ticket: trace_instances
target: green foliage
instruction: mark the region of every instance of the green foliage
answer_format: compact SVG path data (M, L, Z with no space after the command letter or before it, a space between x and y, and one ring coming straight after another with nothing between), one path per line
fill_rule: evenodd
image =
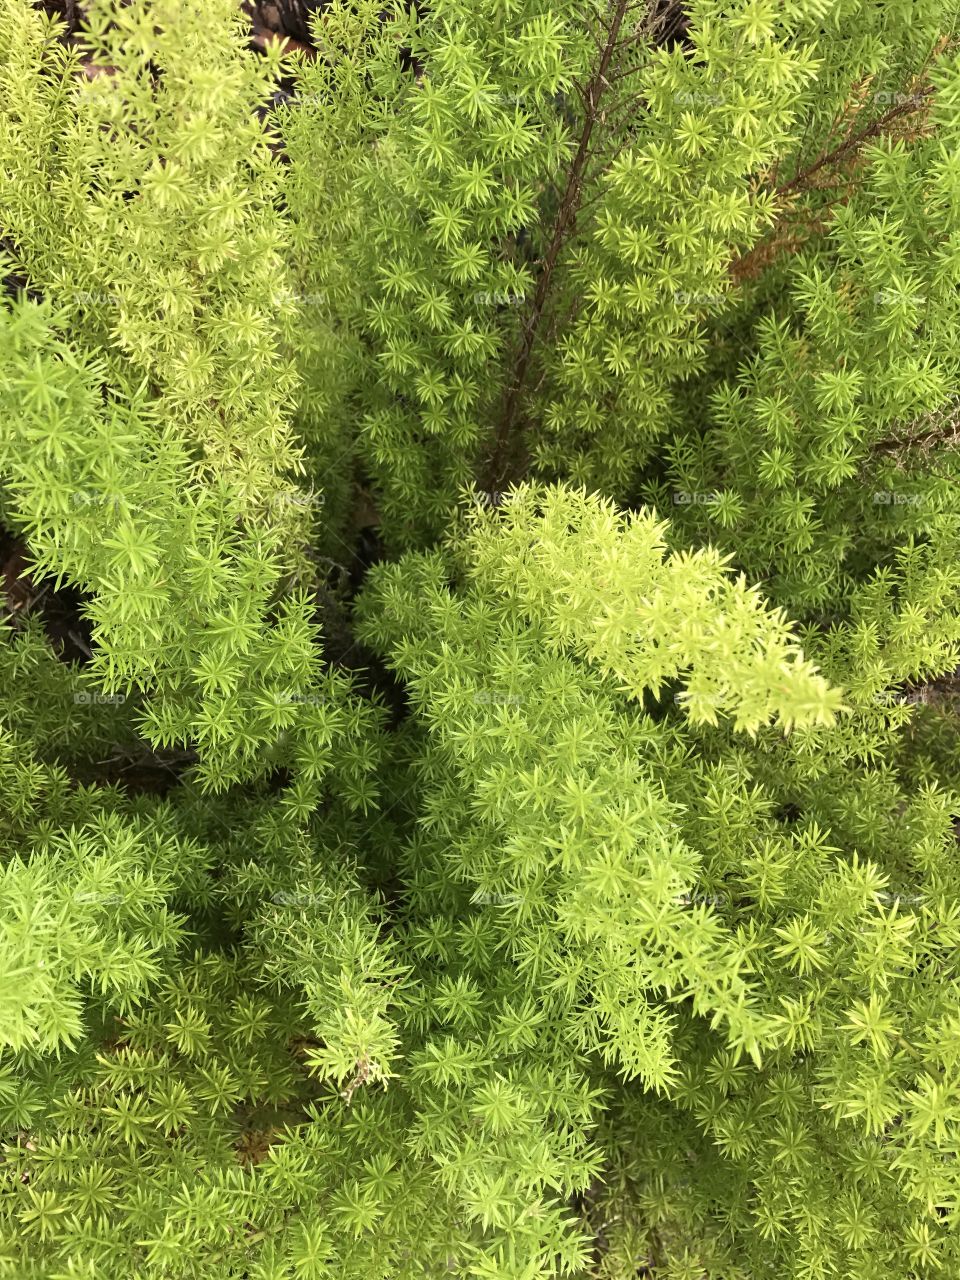
M436 0L426 6L335 0L315 18L316 56L253 55L234 2L90 0L79 45L26 0L0 0L0 922L0 1276L18 1280L551 1280L940 1280L960 1273L960 849L958 396L960 392L960 50L944 0L696 0L680 5L619 0ZM295 91L284 106L266 108L281 74Z

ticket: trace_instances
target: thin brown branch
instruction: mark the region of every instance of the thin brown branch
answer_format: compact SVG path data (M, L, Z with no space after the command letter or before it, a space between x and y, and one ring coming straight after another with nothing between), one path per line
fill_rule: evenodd
M637 138L631 135L623 139L609 151L605 152L600 148L594 153L598 162L596 168L590 176L591 180L595 180L608 170L624 152L637 145ZM598 191L586 201L582 202L580 208L580 214L604 197L606 192ZM608 130L611 137L621 136L623 132L623 123L617 122ZM626 109L626 119L630 118L629 112L635 112L642 99L638 99Z
M609 77L610 84L616 84L630 76L635 75L644 69L644 65L638 62L623 67Z
M871 447L872 452L889 455L898 455L908 451L925 451L940 446L960 445L960 401L955 400L945 408L926 415L912 424L903 436L892 436L873 443Z
M763 241L731 261L728 270L736 283L753 278L783 250L794 252L805 243L809 233L821 233L828 229L823 214L850 198L856 172L863 160L862 152L866 143L892 132L897 122L927 109L934 90L929 86L916 92L903 95L904 99L868 125L855 132L848 128L843 140L831 149L824 149L816 160L787 181L772 187L773 197L784 205L772 240ZM821 191L838 186L843 189L815 212L800 210L793 225L789 221L794 203L800 195L812 190ZM837 118L831 128L831 137L848 116L846 108ZM845 166L853 168L845 175L834 172ZM856 121L858 108L851 123Z
M792 254L798 252L813 234L824 234L829 226L823 215L838 205L846 203L849 198L849 191L845 191L841 196L831 201L819 211L818 215L803 214L797 222L780 227L772 240L764 240L733 261L728 269L735 284L740 284L747 280L754 279L783 251Z
M689 33L689 17L682 3L673 3L661 16L651 15L645 30L638 32L634 39L638 39L645 36L658 46L663 46L673 40L683 40Z
M613 0L608 39L585 96L585 116L576 152L568 174L566 188L557 213L550 243L544 258L533 301L525 321L511 376L506 386L486 481L481 487L489 491L500 489L513 478L508 473L510 453L519 451L514 428L529 373L531 360L560 255L576 225L592 136L600 113L600 103L608 83L606 77L618 40L622 23L629 6L629 0Z
M853 151L858 151L865 143L881 136L886 132L890 124L900 117L913 114L923 105L916 100L930 98L935 90L929 86L915 94L904 95L907 100L894 106L877 120L846 139L832 151L823 154L811 165L788 182L777 188L774 194L781 198L797 190L807 190L811 185L811 179L822 169L828 166L835 166Z

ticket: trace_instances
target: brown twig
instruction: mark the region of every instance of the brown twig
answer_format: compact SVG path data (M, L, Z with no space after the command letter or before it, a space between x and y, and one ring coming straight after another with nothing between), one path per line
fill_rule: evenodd
M355 1074L340 1094L348 1106L351 1102L354 1091L369 1080L371 1072L371 1065L369 1059L363 1054L356 1064Z
M871 446L872 452L891 455L896 455L906 450L925 450L936 446L960 444L960 403L955 399L947 407L923 416L909 427L906 435L889 437L876 442Z
M840 186L842 190L815 213L801 211L798 223L774 230L774 238L760 243L731 261L728 270L736 283L753 278L783 250L795 252L805 243L810 234L826 231L823 213L849 200L865 144L890 133L897 122L928 108L928 101L935 92L932 86L904 95L904 99L871 123L856 131L852 129L862 105L858 103L852 114L846 106L831 128L831 137L845 120L850 119L850 125L839 144L831 149L824 149L814 161L787 181L773 187L774 200L784 203L779 222L789 219L795 199L811 190L821 191L830 186ZM834 172L852 161L854 170L844 177ZM855 88L862 90L863 81Z
M775 195L782 197L797 189L806 190L811 186L810 179L826 166L835 166L852 151L857 151L865 143L884 134L891 123L903 116L913 114L923 104L916 101L930 98L935 90L929 86L919 93L905 96L907 100L894 106L880 118L856 133L847 136L845 140L832 151L821 155L814 163L777 189Z
M607 38L598 64L584 94L585 116L575 156L568 175L565 191L556 216L553 232L543 263L533 301L525 321L511 376L505 391L486 480L481 487L488 491L499 489L511 480L509 453L519 451L514 429L518 411L529 373L532 355L561 251L576 225L591 139L600 111L600 102L609 86L606 76L616 47L624 17L629 7L629 0L613 0Z

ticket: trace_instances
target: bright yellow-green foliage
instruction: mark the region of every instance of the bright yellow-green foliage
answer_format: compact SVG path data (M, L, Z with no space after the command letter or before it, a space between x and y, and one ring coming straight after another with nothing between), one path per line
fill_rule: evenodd
M333 0L315 20L315 57L253 54L236 0L89 0L76 47L28 0L0 0L0 1279L62 1280L948 1280L960 1274L960 720L960 432L960 59L954 0L434 0L426 4ZM280 75L292 96L268 109Z
M684 701L693 722L716 723L717 712L733 711L733 728L753 731L773 715L784 726L832 723L841 699L803 658L782 612L768 612L758 591L722 572L724 559L711 549L665 556L664 525L647 513L622 518L610 501L592 501L570 490L558 489L542 499L542 518L530 519L540 496L534 491L508 503L503 522L480 507L473 518L476 527L468 544L472 577L504 591L511 610L532 623L545 623L550 644L565 644L623 682L624 691L639 700L647 688L658 698L665 683L683 674L687 679Z

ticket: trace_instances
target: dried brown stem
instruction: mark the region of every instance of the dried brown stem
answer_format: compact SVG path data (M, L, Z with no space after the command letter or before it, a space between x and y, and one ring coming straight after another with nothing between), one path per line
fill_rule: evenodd
M518 459L508 456L522 451L515 430L516 419L529 374L531 360L560 255L575 227L581 201L585 171L590 153L590 143L600 112L600 104L608 84L606 76L617 45L624 17L630 5L629 0L613 0L606 44L584 96L585 116L576 152L569 171L565 190L556 217L550 243L544 258L533 301L525 321L511 376L507 384L495 434L493 451L484 488L489 491L499 489L512 481L511 462L516 466Z
M834 167L852 152L858 151L865 143L883 135L895 120L918 111L923 103L916 100L930 98L935 90L929 86L915 94L905 95L908 100L894 106L881 117L856 133L847 136L842 143L831 151L823 153L813 164L776 189L775 195L781 198L796 190L808 190L812 185L811 180L819 171L828 166Z
M872 452L890 455L897 455L907 450L927 450L939 446L960 444L960 405L955 400L946 408L925 416L913 424L904 436L886 438L871 445Z
M785 204L781 221L787 221L796 198L811 190L822 191L829 186L840 186L842 191L814 214L801 212L795 225L776 228L773 240L762 242L733 260L728 269L737 283L754 277L784 249L794 252L806 242L807 233L827 230L822 215L831 208L849 199L857 168L862 161L862 150L867 143L890 133L899 121L928 109L928 101L935 91L930 85L904 96L904 101L897 103L876 120L855 132L854 127L860 107L859 103L850 111L849 105L840 114L831 129L831 137L846 120L851 121L842 140L831 149L824 149L816 160L787 181L773 187L773 196ZM854 171L845 176L835 171L851 166ZM914 81L919 80L927 63ZM775 171L771 180L776 181Z

